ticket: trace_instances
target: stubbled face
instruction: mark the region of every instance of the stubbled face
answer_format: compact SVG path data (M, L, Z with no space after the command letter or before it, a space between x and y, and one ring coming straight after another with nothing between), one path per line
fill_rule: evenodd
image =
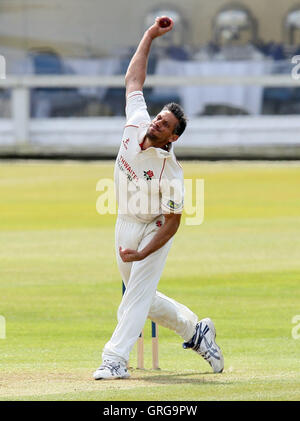
M177 119L172 112L167 110L163 110L153 119L148 129L146 136L153 142L161 144L161 143L165 142L165 144L178 138L179 137L173 133L178 123Z

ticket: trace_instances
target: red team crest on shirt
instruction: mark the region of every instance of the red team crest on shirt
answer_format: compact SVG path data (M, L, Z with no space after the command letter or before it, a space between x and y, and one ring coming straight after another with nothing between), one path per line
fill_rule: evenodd
M151 180L153 178L154 174L152 170L147 170L149 171L144 171L144 176L146 179L147 180Z

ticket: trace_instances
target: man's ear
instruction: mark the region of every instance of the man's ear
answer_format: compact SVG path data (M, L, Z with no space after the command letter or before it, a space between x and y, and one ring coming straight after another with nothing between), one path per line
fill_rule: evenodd
M169 138L169 142L171 143L176 141L179 137L178 135L174 134Z

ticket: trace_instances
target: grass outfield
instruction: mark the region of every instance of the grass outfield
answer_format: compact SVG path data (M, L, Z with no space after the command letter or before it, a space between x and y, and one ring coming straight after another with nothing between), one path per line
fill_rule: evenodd
M201 226L181 225L170 253L159 287L162 292L189 306L200 318L209 316L215 321L218 344L222 347L225 359L225 372L215 376L206 362L192 351L181 349L182 340L175 333L163 328L159 328L160 371L133 369L131 379L108 382L94 381L91 376L101 360L101 351L116 323L116 312L121 296L121 282L114 256L114 215L100 216L96 211L96 182L103 177L113 177L112 162L90 163L0 163L0 234L1 238L0 261L0 314L6 318L6 339L0 339L0 400L238 400L300 400L300 378L299 365L300 339L293 339L292 330L300 333L291 319L300 312L300 163L183 163L186 178L199 177L205 179L205 220ZM145 328L145 366L151 368L150 321ZM131 354L130 364L136 368L136 349Z

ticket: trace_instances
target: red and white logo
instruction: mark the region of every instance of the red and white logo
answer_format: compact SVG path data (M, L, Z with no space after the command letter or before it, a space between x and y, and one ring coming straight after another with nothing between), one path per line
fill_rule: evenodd
M146 179L147 180L151 180L153 178L154 174L152 170L147 170L149 171L144 171L144 176Z

